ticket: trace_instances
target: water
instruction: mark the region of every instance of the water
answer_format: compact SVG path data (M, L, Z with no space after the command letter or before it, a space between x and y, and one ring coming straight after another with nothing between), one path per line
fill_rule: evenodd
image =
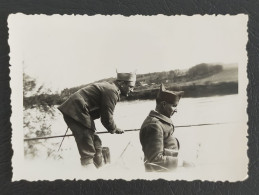
M171 118L176 126L189 125L211 123L218 123L237 122L244 119L242 113L244 111L242 103L238 95L230 95L226 96L222 96L199 98L183 98L181 99L177 109L178 112ZM122 129L139 129L144 120L151 110L155 108L156 104L154 100L136 100L138 101L122 102L118 102L115 108L114 115L114 119L118 127ZM64 123L62 115L58 112L57 114L58 116L56 120L52 124L52 134L55 135L64 134L66 127ZM100 120L95 120L97 131L101 132L107 130L101 124Z
M246 177L248 160L246 154L247 136L246 117L244 101L239 95L224 96L201 98L183 98L178 107L178 111L172 118L175 126L205 124L222 123L217 125L200 126L196 126L181 128L176 128L174 134L180 140L181 149L179 154L182 158L193 162L195 166L187 169L180 167L172 174L163 174L163 178L171 180L176 179L181 179L192 180L197 179L214 181L215 180L228 180L232 181L241 180ZM40 178L49 180L63 178L96 179L101 178L148 179L162 177L154 173L147 176L144 171L143 163L143 155L139 141L138 132L128 132L121 135L109 134L100 134L104 146L110 147L112 164L104 168L93 176L82 175L82 170L80 169L79 156L73 136L65 138L60 152L56 152L61 138L45 140L40 150L41 156L32 160L25 160L25 166L30 167L30 172L26 174L27 179L36 180ZM146 100L144 101L119 102L115 108L114 119L118 127L122 129L139 129L142 123L150 111L155 108L155 100ZM61 114L57 112L56 119L51 121L52 127L52 135L60 135L64 134L66 127ZM63 157L59 160L54 160L44 155L44 146L55 146L53 152ZM98 131L106 131L98 119L96 122L96 127ZM43 174L38 174L38 165L45 167L47 171ZM55 169L55 175L50 174L52 169Z

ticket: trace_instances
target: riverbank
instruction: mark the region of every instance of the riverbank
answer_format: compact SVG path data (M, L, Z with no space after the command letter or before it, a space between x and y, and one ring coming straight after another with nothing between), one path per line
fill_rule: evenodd
M221 95L227 95L238 94L238 67L223 68L219 70L215 71L208 71L210 66L205 66L208 70L204 73L203 69L198 69L195 74L191 74L192 71L175 71L141 74L137 75L137 79L133 94L126 98L122 96L121 101L146 100L155 99L159 88L160 84L163 83L167 89L179 91L180 90L184 91L184 97L205 97ZM26 109L34 107L39 105L44 107L47 106L59 105L65 101L71 95L78 90L86 85L80 86L62 90L61 93L50 94L46 93L37 94L27 97L25 96L23 100L23 105ZM113 82L116 78L107 78L95 82ZM201 65L196 65L198 66L192 67L197 69Z
M223 82L219 83L203 84L198 85L194 84L188 85L178 85L177 87L171 86L169 85L171 84L165 84L166 89L174 91L184 91L184 97L191 97L195 98L200 97L206 97L218 95L227 95L238 94L238 83L236 82ZM131 100L142 100L155 99L157 95L159 89L159 85L154 85L152 89L147 89L135 90L130 96L126 98L122 98L122 101Z

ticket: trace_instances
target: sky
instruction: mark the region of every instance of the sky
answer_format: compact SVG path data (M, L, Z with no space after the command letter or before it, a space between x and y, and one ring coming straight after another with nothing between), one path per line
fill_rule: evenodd
M188 16L166 16L162 15L152 16L134 16L126 17L119 15L108 16L96 15L95 16L79 15L54 15L50 16L42 15L33 15L15 14L8 17L11 72L15 68L19 67L20 73L24 72L37 80L40 84L44 83L46 87L56 91L85 84L105 78L116 77L116 68L118 72L132 72L136 70L138 74L153 72L158 72L179 69L187 69L200 63L215 63L230 64L237 63L246 67L246 52L245 48L247 43L247 18L241 15L231 16L200 15Z

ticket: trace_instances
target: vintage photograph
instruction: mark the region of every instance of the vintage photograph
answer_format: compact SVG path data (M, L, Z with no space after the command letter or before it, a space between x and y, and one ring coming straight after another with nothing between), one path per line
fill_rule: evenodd
M12 145L14 153L12 158L13 174L13 181L26 180L31 181L65 179L71 180L122 179L126 180L139 179L152 180L156 179L177 180L228 181L232 182L245 180L248 176L247 137L247 101L246 90L248 82L247 75L247 56L246 45L248 40L247 29L248 16L243 14L235 15L220 15L166 16L162 15L146 16L96 15L92 16L82 15L27 15L19 13L10 15L8 19L10 56L10 75L12 115Z

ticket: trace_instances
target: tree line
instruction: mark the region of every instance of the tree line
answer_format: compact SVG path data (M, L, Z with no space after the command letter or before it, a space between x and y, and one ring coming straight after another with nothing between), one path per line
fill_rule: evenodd
M135 91L141 91L146 90L145 96L141 98L141 94L136 94L138 99L142 99L146 97L153 98L155 92L153 89L157 87L160 83L173 83L186 82L203 78L221 72L223 69L222 65L211 65L203 63L190 68L186 71L178 70L173 70L165 72L158 72L143 74L138 74L136 84ZM37 81L24 73L23 76L23 94L24 98L23 101L23 105L25 109L32 108L36 106L40 106L47 111L48 107L55 105L59 105L63 102L72 94L81 88L87 86L87 84L81 86L70 88L66 88L59 93L53 93L49 90L41 86L37 88ZM109 78L103 79L96 82L105 81L112 82L116 78ZM149 95L147 90L151 90ZM128 98L130 99L134 97Z

